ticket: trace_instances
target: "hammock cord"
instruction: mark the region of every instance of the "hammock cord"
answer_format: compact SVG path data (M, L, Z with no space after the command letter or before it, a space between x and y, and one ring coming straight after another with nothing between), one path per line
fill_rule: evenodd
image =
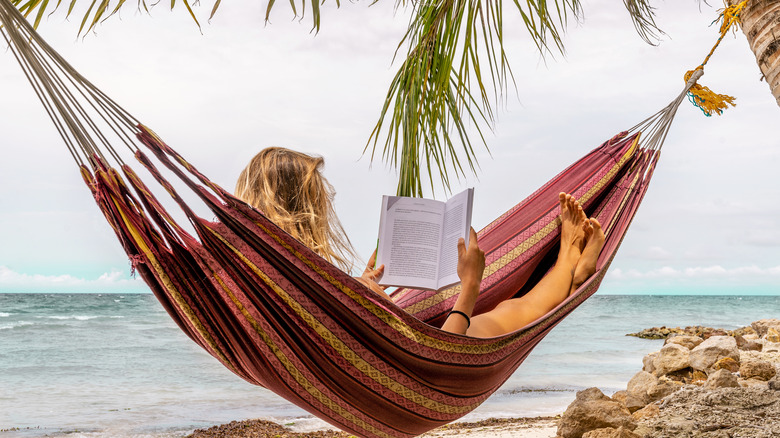
M698 80L704 73L703 69L696 69L687 81L681 93L675 99L662 109L628 130L628 132L642 132L643 138L639 141L643 148L655 151L660 150L663 145L680 104L685 99L691 88L695 86Z
M119 164L125 163L112 145L113 141L106 136L105 131L113 132L116 138L127 146L132 154L139 150L135 143L138 121L82 76L37 34L28 22L9 1L0 1L0 32L41 102L76 163L83 166L87 161L96 166L91 157L98 157L105 161L104 150ZM94 121L101 119L107 130Z

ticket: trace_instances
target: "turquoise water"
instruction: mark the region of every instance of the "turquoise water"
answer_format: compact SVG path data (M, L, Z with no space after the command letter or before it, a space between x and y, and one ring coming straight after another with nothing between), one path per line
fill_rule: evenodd
M78 294L0 294L0 438L50 436L87 437L156 437L179 436L196 428L247 418L262 418L315 426L322 423L268 391L241 381L182 334L152 295ZM560 414L573 399L577 391L595 385L608 394L625 388L626 383L641 367L642 356L661 347L661 341L641 340L624 334L655 326L702 325L734 329L758 319L778 317L780 296L634 296L596 295L576 310L548 336L498 392L467 418L474 419L496 416L528 416Z

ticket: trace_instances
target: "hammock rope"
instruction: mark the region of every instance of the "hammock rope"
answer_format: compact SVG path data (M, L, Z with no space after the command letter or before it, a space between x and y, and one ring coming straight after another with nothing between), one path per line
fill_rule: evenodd
M560 233L557 194L562 191L575 195L587 213L601 221L607 237L594 275L558 307L521 330L497 338L477 339L444 332L438 328L460 292L459 286L441 291L397 290L390 303L314 253L255 210L207 178L155 134L78 73L39 36L8 0L0 0L0 30L68 149L97 204L117 236L133 266L184 333L242 379L272 391L343 430L366 437L411 437L452 421L475 409L505 382L546 334L597 290L647 190L676 110L702 72L695 73L678 96L666 107L628 131L621 132L581 158L479 232L480 245L486 254L486 267L474 315L491 310L498 302L525 294L553 266ZM122 159L121 143L183 212L193 232L180 225L138 173ZM170 172L217 218L211 221L197 215L162 172Z
M729 105L736 106L735 102L735 97L723 94L716 93L707 87L699 84L694 84L688 93L689 101L701 110L705 116L709 117L714 113L721 115ZM712 24L721 21L720 34L716 42L701 64L696 69L688 71L684 76L684 80L688 81L696 71L703 71L703 69L729 30L733 27L735 31L741 25L740 16L743 9L748 0L743 0L742 2L734 4L723 9L718 17Z

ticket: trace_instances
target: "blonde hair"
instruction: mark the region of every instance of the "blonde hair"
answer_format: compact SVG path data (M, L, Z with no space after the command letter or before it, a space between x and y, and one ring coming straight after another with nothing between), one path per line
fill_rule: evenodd
M279 147L270 147L263 150L253 158L239 176L235 190L235 196L261 211L265 216L291 235L332 263L347 271L353 267L354 250L337 217L332 204L336 192L320 171L324 164L325 159Z

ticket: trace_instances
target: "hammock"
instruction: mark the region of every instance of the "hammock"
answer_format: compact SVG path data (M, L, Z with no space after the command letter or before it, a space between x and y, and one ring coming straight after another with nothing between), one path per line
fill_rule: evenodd
M559 234L558 192L570 192L604 227L607 239L593 276L554 310L521 330L497 338L477 339L443 332L438 328L459 293L459 286L438 292L402 289L394 293L392 305L282 231L260 213L214 184L159 138L69 66L32 28L7 0L0 0L0 20L3 34L65 142L94 198L128 255L133 265L180 328L194 341L241 378L268 389L347 432L370 437L400 437L417 435L461 417L476 408L501 386L552 328L596 291L646 191L674 113L698 74L669 106L629 131L620 133L580 159L478 233L481 247L486 252L486 269L475 314L483 313L507 298L524 295L554 263ZM194 233L179 225L134 169L124 162L115 146L126 145L152 179L162 186L184 213ZM174 175L214 213L214 221L197 216L162 172Z

